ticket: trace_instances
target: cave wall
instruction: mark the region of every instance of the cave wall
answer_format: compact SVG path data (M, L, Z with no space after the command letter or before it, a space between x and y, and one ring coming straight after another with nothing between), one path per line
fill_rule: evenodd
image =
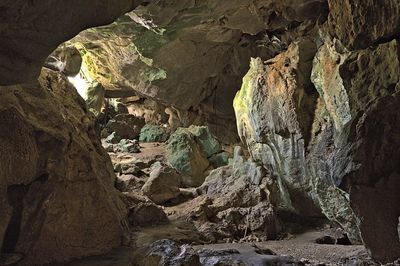
M289 46L288 50L270 60L252 59L249 71L243 79L243 84L234 101L239 135L248 148L254 160L259 161L275 175L277 205L279 209L303 215L313 215L309 204L319 206L326 217L342 226L353 243L364 243L373 258L381 262L391 262L400 257L400 246L398 227L400 213L399 200L400 144L398 124L400 117L396 109L399 105L399 68L398 39L396 41L398 1L390 1L383 3L376 1L328 1L330 10L327 22L322 25L318 35L300 38Z
M104 0L92 1L12 1L2 0L0 4L0 86L0 111L0 252L15 254L20 265L37 265L65 261L80 257L104 253L121 244L126 231L126 209L114 187L115 177L110 159L102 147L94 126L94 119L79 95L63 74L50 71L41 71L44 60L59 44L71 38L82 30L94 26L108 24L121 15L137 6L142 1L108 1Z
M114 187L115 176L110 159L102 147L96 131L91 113L87 109L84 102L71 84L61 74L50 71L43 71L38 82L24 85L4 86L0 88L0 141L1 145L0 162L0 210L1 214L0 231L0 246L2 253L14 253L23 254L24 258L22 264L28 265L50 263L56 261L64 261L79 257L103 253L121 244L126 229L124 222L127 212Z

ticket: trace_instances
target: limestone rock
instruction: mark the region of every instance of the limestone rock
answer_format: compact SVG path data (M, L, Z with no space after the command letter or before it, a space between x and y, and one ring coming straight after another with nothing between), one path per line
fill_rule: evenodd
M44 66L53 70L61 72L67 76L71 76L72 77L77 75L80 71L82 63L82 58L78 49L72 46L61 46L53 52L45 61Z
M383 262L391 262L398 258L400 250L397 231L399 214L398 195L394 191L399 189L398 175L399 169L399 129L396 122L400 119L394 106L399 104L399 78L400 69L397 41L392 41L372 48L351 52L347 51L338 40L323 39L325 43L319 48L314 60L308 44L304 47L302 42L292 44L287 51L264 63L260 60L253 60L249 73L245 76L242 88L235 100L235 109L237 113L239 133L248 147L253 159L262 162L263 167L272 172L274 181L269 187L272 201L280 208L304 215L318 215L318 210L313 206L318 206L327 217L341 225L353 243L363 242L370 251L373 258ZM307 80L310 75L315 87ZM388 208L380 208L383 204Z
M382 262L391 262L400 257L400 244L397 230L400 213L398 189L400 188L399 169L400 152L398 148L400 144L400 129L397 122L400 118L396 108L399 104L399 95L400 67L397 42L393 41L371 48L345 54L340 48L340 43L327 41L325 45L321 47L315 59L312 78L325 104L324 116L326 120L325 125L319 126L320 130L315 147L312 152L314 155L310 163L310 168L320 176L325 184L335 185L342 190L339 202L351 206L364 244L370 251L373 258ZM331 208L332 199L328 199L321 193L317 193L324 210ZM334 208L337 217L342 223L350 221L341 217L344 213ZM326 148L333 144L336 148L328 152ZM320 182L316 185L318 190L324 186Z
M167 132L165 127L158 125L150 124L146 124L141 130L139 140L142 142L164 142L168 140L169 136Z
M216 154L210 157L209 160L212 165L214 168L218 168L222 166L228 165L229 161L229 154L226 152L223 152Z
M215 265L222 266L230 266L235 265L235 266L258 265L288 265L299 266L304 265L302 262L298 261L291 257L278 255L271 250L264 248L260 248L256 245L233 245L227 244L222 247L217 245L210 245L195 247L200 257L200 260L203 266L211 266Z
M136 189L140 189L144 184L144 181L132 174L120 174L119 176L118 174L115 184L115 186L119 191L124 192L130 192Z
M109 157L103 149L95 131L93 118L85 107L85 103L64 77L51 71L44 71L38 83L0 88L0 151L0 231L1 247L4 252L25 254L21 265L26 265L52 263L90 255L101 254L120 244L124 231L125 208L113 186L115 177Z
M180 193L179 187L181 186L182 180L181 176L177 174L173 168L166 166L160 164L152 168L149 179L146 182L142 188L143 193L147 196L154 202L157 204L162 204L169 200L176 198Z
M359 49L363 49L375 44L395 38L400 31L400 8L398 0L388 0L383 2L374 0L328 0L329 6L329 15L327 25L328 30L333 36L337 38L348 48L352 50Z
M204 213L209 221L217 221L219 230L223 229L228 232L226 236L231 235L231 237L242 238L246 233L250 234L259 232L265 239L274 239L280 231L280 222L272 205L268 196L269 192L265 185L269 178L265 172L260 171L254 174L260 175L255 178L248 169L255 169L257 164L249 160L236 153L234 160L236 163L213 170L206 179L202 186L197 189L201 194L206 196L209 201L202 209ZM211 229L212 233L217 239L219 234L217 230ZM257 183L252 180L257 179ZM201 231L205 229L198 229Z
M316 44L311 40L306 38L290 45L287 51L264 63L260 58L251 60L250 70L243 80L243 84L234 101L234 107L236 112L239 135L247 145L253 159L262 162L263 166L272 172L277 190L273 195L280 209L304 215L317 216L319 212L311 194L310 177L307 172L306 148L311 139L311 129L317 98L316 92L309 78L312 67L312 61L316 51Z
M116 145L115 146L114 151L118 152L133 153L140 153L140 146L137 140L123 139Z
M105 140L106 143L114 144L118 144L121 140L121 137L116 134L116 132L112 132Z
M205 176L205 171L209 166L209 162L206 156L201 147L196 140L194 135L187 129L183 128L178 128L170 137L167 143L167 157L168 161L179 173L183 175L182 183L187 186L197 186L201 185L204 180Z
M195 137L201 148L207 157L208 158L217 153L221 151L221 146L219 142L210 132L208 128L209 127L201 126L190 126L188 129Z

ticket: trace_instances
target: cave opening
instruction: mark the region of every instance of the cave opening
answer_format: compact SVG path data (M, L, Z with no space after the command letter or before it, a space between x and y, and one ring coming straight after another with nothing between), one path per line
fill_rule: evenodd
M376 185L385 173L400 171L395 163L400 145L397 108L399 102L400 62L398 56L397 27L382 25L380 20L356 17L374 11L383 16L399 17L394 8L356 1L361 14L346 13L334 0L302 0L298 2L248 1L128 1L82 1L80 6L61 3L57 7L45 0L37 5L16 3L0 9L0 17L13 17L21 10L22 22L12 19L11 24L40 33L37 38L32 35L26 44L13 45L20 36L7 26L0 35L11 39L0 44L0 85L0 114L12 106L32 132L32 139L38 146L36 166L46 172L46 181L23 186L7 178L8 166L0 161L0 265L4 264L3 255L16 253L16 247L21 245L26 253L17 261L23 265L101 265L112 259L116 265L312 265L375 265L393 262L400 254L397 243L386 247L378 242L384 238L364 226L378 224L381 229L392 227L380 212L370 216L369 198L359 191L379 189L379 198L397 199L396 187L383 191ZM68 22L61 18L56 28L35 15L47 11L49 21L62 10ZM367 25L347 30L355 17ZM29 158L23 151L16 158ZM24 221L30 230L20 230ZM400 240L400 216L397 232ZM0 127L7 124L0 119Z

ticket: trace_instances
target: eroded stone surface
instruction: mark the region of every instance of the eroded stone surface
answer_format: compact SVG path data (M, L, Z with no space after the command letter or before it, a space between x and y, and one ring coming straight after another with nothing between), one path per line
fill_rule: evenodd
M120 244L124 230L125 208L113 187L115 176L108 156L102 148L94 127L93 117L88 112L82 99L64 77L53 72L42 72L39 82L29 85L0 87L0 137L1 141L0 180L0 207L1 213L0 236L2 252L20 253L25 255L22 264L41 264L67 260L78 257L103 253Z
M393 191L398 188L398 174L399 148L398 130L397 123L399 119L394 107L398 102L399 63L397 51L399 46L395 40L372 48L348 53L338 40L328 40L319 49L314 60L311 78L319 95L312 92L313 88L312 84L299 82L305 73L310 74L310 62L301 56L301 50L294 45L290 46L288 51L265 63L260 60L253 60L249 73L245 76L242 89L235 100L235 107L237 111L239 133L246 142L253 158L262 162L265 167L273 171L278 189L278 206L307 215L304 209L307 201L292 200L298 197L307 198L321 208L325 216L343 226L353 243L363 241L375 259L385 262L394 261L399 255L399 240L397 232L399 212L397 194ZM384 202L388 207L384 209L377 207ZM373 230L374 225L380 224Z

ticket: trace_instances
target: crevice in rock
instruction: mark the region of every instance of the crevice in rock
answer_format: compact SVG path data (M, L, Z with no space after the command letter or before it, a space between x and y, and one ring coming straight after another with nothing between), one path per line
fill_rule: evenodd
M13 209L11 218L9 223L4 237L3 242L1 253L14 253L19 238L21 227L22 218L23 212L23 200L25 196L29 190L30 184L26 185L12 185L8 187L7 192L7 198L10 205Z

